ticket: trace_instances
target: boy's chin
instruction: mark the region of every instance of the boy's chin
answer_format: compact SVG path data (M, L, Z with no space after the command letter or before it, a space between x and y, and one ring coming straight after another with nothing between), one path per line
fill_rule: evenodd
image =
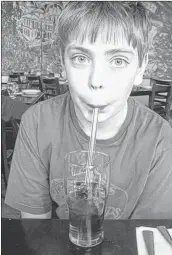
M109 119L109 117L107 113L104 113L99 110L98 121L98 123L104 122ZM93 120L93 113L91 112L84 112L84 116L85 118L88 122L92 122Z
M98 122L103 122L109 119L111 117L109 116L111 111L107 110L109 109L109 105L103 105L102 103L98 105L96 104L86 103L82 101L82 103L79 108L80 108L80 112L82 112L82 114L84 117L88 122L92 122L93 120L93 111L95 108L99 108Z

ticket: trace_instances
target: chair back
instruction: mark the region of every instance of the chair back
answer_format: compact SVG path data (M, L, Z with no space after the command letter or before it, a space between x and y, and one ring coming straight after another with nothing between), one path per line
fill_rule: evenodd
M30 89L39 89L42 93L43 91L43 89L41 81L40 76L39 76L32 74L30 75L28 75L27 78L29 84L28 87Z
M150 102L150 108L158 113L167 120L169 121L170 115L170 108L172 101L172 81L154 79L152 78L151 77L150 84L152 87L152 96Z
M1 118L1 129L2 127L1 134L1 169L4 179L5 186L7 187L8 180L10 169L11 162L12 160L13 152L15 145L15 143L17 136L19 128L19 125L15 119L11 118L9 122L7 123L3 120Z
M20 83L20 75L16 73L12 74L9 74L9 80L8 78L9 82L13 82Z
M9 76L7 75L1 75L1 83L3 84L7 84L9 79Z
M2 90L1 91L1 96L10 96L9 91L6 89Z
M45 77L41 77L41 81L43 88L43 90L45 94L45 99L47 99L55 96L60 95L59 81L57 77L49 77L51 78Z
M51 77L55 77L54 73L50 72L49 75Z
M37 104L37 103L45 100L45 93L43 92L41 92L32 102L30 105L34 105Z

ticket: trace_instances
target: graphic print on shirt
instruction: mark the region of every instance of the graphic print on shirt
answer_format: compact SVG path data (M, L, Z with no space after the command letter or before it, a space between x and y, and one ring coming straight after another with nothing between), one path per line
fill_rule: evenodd
M108 219L117 219L121 218L124 212L128 202L128 195L126 191L115 185L111 183L110 185L109 192L108 202L105 211L105 218Z
M110 186L109 191L109 195L108 200L105 211L105 219L120 219L122 216L127 205L128 201L128 196L126 192L122 189L111 183ZM64 219L68 219L69 217L69 212L65 197L64 184L63 180L61 179L52 179L50 183L50 193L53 200L57 203L58 207L56 210L56 212L59 218Z
M65 199L64 183L62 179L52 179L50 183L50 193L53 200L54 201L57 203L58 207L56 210L56 213L59 218L64 219L68 219L69 217L69 213L67 204Z

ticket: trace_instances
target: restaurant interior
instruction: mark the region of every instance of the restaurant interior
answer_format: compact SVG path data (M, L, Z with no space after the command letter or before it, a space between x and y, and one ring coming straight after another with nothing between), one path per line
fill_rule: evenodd
M9 170L16 138L20 123L21 115L31 106L47 99L68 92L68 82L63 76L59 53L59 40L56 25L59 15L63 7L68 2L48 1L26 1L14 2L2 1L1 12L1 22L2 26L1 43L1 62L1 126L1 162L2 206L2 217L7 218L19 218L19 212L4 204L4 199L8 180ZM142 84L138 87L134 87L130 96L134 97L140 102L159 114L172 125L172 38L171 34L172 20L172 6L170 2L146 2L144 3L148 10L151 18L150 43L149 63L146 70Z
M160 236L158 229L172 247L172 225L171 221L164 221L149 220L145 221L146 228L141 225L145 222L134 221L107 221L104 227L106 234L105 240L103 244L84 251L77 247L77 248L68 243L68 222L53 219L46 222L42 220L20 220L20 212L5 204L5 197L13 154L16 140L20 125L22 114L30 107L41 102L65 93L69 90L68 85L68 80L64 77L63 70L60 59L59 40L57 28L58 18L63 8L68 3L65 1L1 1L1 207L2 229L2 254L6 255L17 254L66 254L103 254L118 254L137 255L154 254L152 236L146 237L148 245L142 244L141 232L147 233L153 231L156 242L156 255L160 254L168 255L172 254L171 248L160 245ZM150 17L149 48L149 62L145 72L143 82L138 86L133 86L130 96L134 98L147 107L158 114L172 125L172 10L172 2L164 1L147 2L142 2L147 9ZM171 229L167 232L167 227ZM161 226L154 228L159 224Z

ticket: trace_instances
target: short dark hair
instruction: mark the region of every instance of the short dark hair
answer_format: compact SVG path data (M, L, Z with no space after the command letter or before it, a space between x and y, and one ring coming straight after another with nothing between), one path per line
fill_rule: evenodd
M145 55L148 51L148 35L149 27L148 16L145 7L139 2L135 2L99 1L82 1L80 2L70 2L66 5L61 14L59 18L58 27L58 32L60 40L60 45L62 53L63 54L66 46L72 41L76 40L82 43L86 38L90 43L94 43L99 35L102 34L102 41L107 42L113 41L114 43L124 38L126 39L129 45L131 45L138 50L139 64L140 66Z

